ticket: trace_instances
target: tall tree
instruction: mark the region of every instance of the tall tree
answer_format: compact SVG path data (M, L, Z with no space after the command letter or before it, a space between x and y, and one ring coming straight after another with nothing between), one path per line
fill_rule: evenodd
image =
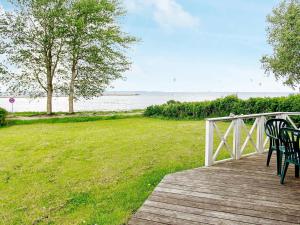
M5 59L4 55L5 53L5 44L4 46L3 41L0 41L0 78L4 76L2 75L8 74L7 68L4 61ZM3 17L4 11L4 10L0 4L0 36L2 31L1 28L1 18Z
M66 63L70 69L70 75L68 85L61 88L69 95L69 112L73 114L74 110L73 102L75 98L82 97L87 99L100 95L111 82L111 81L122 77L122 73L130 68L130 62L126 56L126 50L130 45L137 41L137 39L123 32L119 24L119 20L125 14L119 2L115 0L76 0L71 2L67 15L67 27L68 35L66 36L67 42L66 48L68 53L67 61Z
M7 73L7 69L4 63L2 58L0 58L0 76ZM4 54L4 48L3 50L2 46L0 46L0 56Z
M0 45L4 50L3 54L6 56L10 71L5 73L0 77L9 87L9 91L15 94L29 95L34 97L47 95L47 113L52 114L52 97L55 90L54 81L61 78L57 75L63 71L59 68L59 64L62 54L64 41L62 37L64 32L63 17L65 14L65 9L64 5L65 1L61 0L12 0L11 2L14 6L14 10L1 13L0 18Z
M267 17L268 27L267 26L268 40L269 44L273 47L273 55L266 55L262 57L261 61L265 69L266 73L272 72L277 79L283 79L285 85L289 86L294 88L300 84L300 0L286 0L281 3L278 7L273 10L272 14Z

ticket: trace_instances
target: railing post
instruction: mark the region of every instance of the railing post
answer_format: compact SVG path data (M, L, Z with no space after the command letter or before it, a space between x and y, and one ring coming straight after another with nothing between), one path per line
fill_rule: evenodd
M286 119L287 118L287 114L278 114L276 117L276 118L281 119Z
M208 121L207 119L206 124L206 139L205 146L206 144L205 151L205 166L211 166L213 163L213 148L214 130L213 121Z
M237 119L233 122L235 123L234 126L233 144L234 156L235 158L233 159L237 160L240 159L241 155L241 151L240 153L241 147L241 125L242 121L241 119Z
M256 142L258 153L263 153L264 151L264 130L265 118L266 117L262 116L258 118L257 119L257 138Z
M287 120L288 115L286 114L281 114L281 118Z

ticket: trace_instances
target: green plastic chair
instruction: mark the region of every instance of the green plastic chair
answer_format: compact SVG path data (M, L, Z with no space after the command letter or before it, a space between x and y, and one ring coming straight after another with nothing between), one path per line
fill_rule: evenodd
M267 159L267 166L269 166L271 157L274 150L275 152L276 150L277 160L277 172L279 176L281 174L282 160L282 155L284 151L284 149L283 145L280 140L279 136L280 132L281 129L289 126L288 122L286 120L282 119L271 119L266 122L265 127L265 131L267 136L269 137L270 141L269 149Z
M285 148L284 157L285 155L283 170L283 174L282 172L280 181L283 185L286 174L288 167L290 163L295 165L295 177L299 177L300 156L299 142L300 138L300 130L289 128L282 128L280 132L280 138Z

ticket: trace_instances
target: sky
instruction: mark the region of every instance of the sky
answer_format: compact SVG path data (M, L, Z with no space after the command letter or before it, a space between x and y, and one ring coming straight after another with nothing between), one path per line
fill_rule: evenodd
M114 82L111 90L120 91L168 91L201 92L214 91L221 92L225 91L236 92L271 92L292 91L292 89L284 86L281 81L277 81L271 76L265 75L260 62L261 55L273 53L271 47L267 44L266 35L266 17L279 2L278 0L174 0L123 0L123 5L127 10L127 15L120 21L123 30L139 38L141 41L133 47L128 53L133 63L131 70L125 73L126 79ZM3 6L7 9L7 4L4 0L0 0Z

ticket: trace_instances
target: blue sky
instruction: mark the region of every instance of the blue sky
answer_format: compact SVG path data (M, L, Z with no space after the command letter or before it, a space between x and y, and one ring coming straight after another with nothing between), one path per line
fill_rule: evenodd
M123 29L141 39L141 42L134 46L130 52L130 56L133 62L132 69L126 73L127 79L114 82L114 90L121 91L231 91L235 92L248 91L291 91L291 89L283 86L281 82L276 82L272 76L266 76L261 68L260 59L263 54L270 53L271 50L266 41L266 15L278 4L278 0L173 0L124 0L124 5L127 9L127 15L122 21Z
M280 82L276 82L273 77L267 77L261 68L260 59L263 54L272 52L266 41L266 15L280 2L276 0L172 0L126 0L124 4L128 10L128 15L123 24L127 31L141 38L142 42L135 47L131 54L134 62L132 70L128 72L126 82L116 82L116 90L139 90L180 91L291 91Z

